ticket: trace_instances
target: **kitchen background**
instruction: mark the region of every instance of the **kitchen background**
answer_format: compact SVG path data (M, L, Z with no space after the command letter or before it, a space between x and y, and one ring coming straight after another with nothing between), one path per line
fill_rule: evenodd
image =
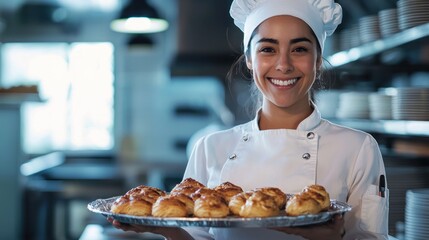
M121 0L11 0L0 2L0 187L1 191L0 238L5 239L78 239L125 239L137 239L136 235L120 233L111 229L104 218L88 211L85 206L94 199L120 195L130 188L144 183L168 190L181 179L192 142L203 134L247 121L254 117L247 112L249 100L248 83L244 75L233 73L231 79L226 78L231 65L240 55L242 34L234 25L228 13L231 0L160 0L146 1L170 24L165 31L145 34L116 32L109 25L131 1ZM409 203L420 194L409 191L429 187L429 23L429 3L424 0L360 0L356 1L338 0L344 10L343 23L327 44L324 80L316 94L321 114L332 121L370 132L378 140L385 160L390 196L389 234L401 239L427 234L417 222L429 225L425 216L410 214L416 212ZM154 239L154 236L141 236L137 238Z

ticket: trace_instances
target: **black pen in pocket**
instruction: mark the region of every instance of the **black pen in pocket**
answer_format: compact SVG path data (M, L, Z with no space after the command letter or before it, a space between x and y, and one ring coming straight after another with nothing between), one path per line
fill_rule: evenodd
M379 184L379 196L384 198L385 196L385 192L386 188L385 183L385 177L384 175L380 175Z

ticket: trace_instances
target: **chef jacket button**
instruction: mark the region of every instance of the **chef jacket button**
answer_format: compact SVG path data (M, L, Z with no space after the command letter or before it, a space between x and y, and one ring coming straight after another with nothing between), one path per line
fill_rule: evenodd
M238 157L237 156L236 154L231 154L233 155L229 156L229 160L234 160Z
M302 156L302 158L306 160L310 159L311 155L308 153L304 153Z
M316 135L312 132L309 132L307 135L308 140L309 139L313 139L315 136Z
M249 140L249 136L246 134L247 135L243 135L242 140L245 141L245 142Z

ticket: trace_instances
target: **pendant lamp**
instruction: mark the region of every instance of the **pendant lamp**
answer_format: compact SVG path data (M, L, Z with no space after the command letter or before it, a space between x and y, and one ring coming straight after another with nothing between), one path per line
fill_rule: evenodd
M169 25L166 20L161 18L155 8L148 4L147 0L130 0L127 5L125 5L120 14L119 18L115 19L111 22L111 29L117 32L128 33L152 33L165 31Z

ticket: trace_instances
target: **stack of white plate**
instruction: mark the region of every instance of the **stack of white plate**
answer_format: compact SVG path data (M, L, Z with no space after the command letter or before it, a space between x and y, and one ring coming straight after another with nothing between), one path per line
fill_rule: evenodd
M347 50L351 48L359 46L361 44L359 36L359 25L357 24L355 24L348 28L346 28L339 33L339 41L340 49L345 50Z
M365 119L369 118L369 96L368 98L369 93L363 92L344 92L339 95L339 107L336 116L343 119Z
M399 27L398 20L397 11L396 7L391 9L387 9L379 11L378 15L379 19L379 25L382 38L383 37L387 37L399 32Z
M363 43L368 43L377 40L381 38L381 34L379 26L379 20L378 15L372 15L370 16L366 16L359 19L359 31L360 41Z
M392 119L392 97L393 96L382 93L371 93L369 96L369 100L370 118L376 120L388 119Z
M399 29L403 30L427 23L429 22L429 0L399 0L397 3L398 13L398 17Z
M397 88L397 94L393 97L392 104L392 111L393 119L400 120L420 120L424 121L429 120L429 88L409 87L404 88Z
M415 189L413 190L408 190L406 193L406 198L405 221L405 239L410 240L424 240L428 239L429 233L429 189Z

